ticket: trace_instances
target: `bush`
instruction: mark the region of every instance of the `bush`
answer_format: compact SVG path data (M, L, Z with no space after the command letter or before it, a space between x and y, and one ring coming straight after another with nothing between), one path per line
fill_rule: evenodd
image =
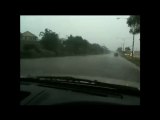
M45 57L56 56L56 53L48 50L42 50L41 53L41 55Z

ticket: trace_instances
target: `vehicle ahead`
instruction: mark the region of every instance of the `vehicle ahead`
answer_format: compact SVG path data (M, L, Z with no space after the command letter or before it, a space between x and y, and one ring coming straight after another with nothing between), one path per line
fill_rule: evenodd
M44 76L40 77L21 77L20 88L21 95L21 99L20 104L23 105L55 105L53 106L73 105L77 106L82 105L140 105L140 89L134 87L122 85L106 83L97 81L98 80L91 80L72 77L64 76Z
M114 56L118 56L118 55L117 51L115 54L114 52Z

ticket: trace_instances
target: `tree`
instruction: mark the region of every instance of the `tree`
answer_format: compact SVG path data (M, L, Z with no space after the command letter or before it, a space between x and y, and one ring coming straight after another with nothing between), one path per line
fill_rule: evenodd
M133 33L133 37L132 50L132 57L133 59L134 45L134 40L135 34L141 33L140 32L140 16L131 15L127 20L127 23L130 28L130 31L129 31L132 35Z
M54 31L53 33L52 30L47 29L46 28L44 32L40 32L39 36L42 36L42 38L40 42L45 49L48 50L52 51L56 53L57 56L58 54L58 50L61 43L60 42L58 34L57 35Z
M117 48L117 51L121 53L122 53L122 47L118 47L120 48Z
M92 43L94 44L91 44L91 52L95 54L105 53L104 52L104 51L103 47L96 43Z
M125 51L130 51L131 50L130 47L125 47Z
M64 46L66 51L69 51L67 52L73 55L86 54L89 52L89 45L90 43L86 40L84 39L80 36L75 36L75 37L71 35L67 38L68 39L63 42L63 46Z
M130 53L131 50L130 47L125 47L125 53Z
M132 29L130 29L130 33L135 34L141 33L140 32L140 16L131 15L127 20L127 22L128 26Z
M109 53L110 52L108 48L106 46L102 46L103 50L103 53Z
M69 37L68 35L68 38L64 41L63 42L64 49L66 52L66 54L70 54L73 55L75 51L75 47L74 38L71 34Z

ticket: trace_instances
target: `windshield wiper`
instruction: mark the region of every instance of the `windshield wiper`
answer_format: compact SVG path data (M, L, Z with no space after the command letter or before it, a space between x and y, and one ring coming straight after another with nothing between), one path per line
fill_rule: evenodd
M92 91L93 90L95 94L95 90L99 93L104 93L104 91L111 92L113 95L113 93L117 94L118 93L122 93L126 94L139 96L140 95L140 91L137 88L126 86L112 84L100 82L96 80L91 80L76 78L68 76L40 76L36 77L27 77L21 78L21 81L39 83L41 85L51 87L56 87L61 88L68 89L68 88L76 90L78 89L82 90L86 92L90 92L88 90Z

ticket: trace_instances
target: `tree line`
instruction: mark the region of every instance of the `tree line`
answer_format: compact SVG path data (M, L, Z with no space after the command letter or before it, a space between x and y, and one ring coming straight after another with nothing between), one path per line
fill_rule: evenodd
M123 51L122 47L118 47L117 50L117 52L122 53L126 54L124 53L130 54L131 52L131 51L130 47L125 47L125 50Z
M51 30L49 29L45 29L44 32L40 32L39 36L43 37L38 41L27 41L21 40L20 49L20 57L23 58L42 57L46 57L61 56L80 55L100 54L106 54L110 52L108 48L106 46L102 46L96 43L91 44L85 39L84 39L80 36L73 36L71 35L66 38L67 39L61 38L59 38L59 35ZM22 38L22 34L20 32L20 39Z

